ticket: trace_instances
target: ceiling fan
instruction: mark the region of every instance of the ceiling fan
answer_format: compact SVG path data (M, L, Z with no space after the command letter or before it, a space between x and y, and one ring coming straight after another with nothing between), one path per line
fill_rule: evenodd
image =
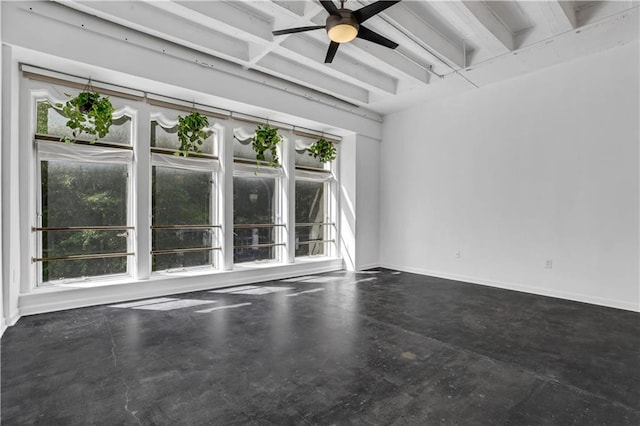
M339 10L331 0L320 0L321 4L329 14L326 20L326 24L321 26L309 26L278 30L272 32L274 36L309 31L319 29L326 29L328 36L331 41L325 59L324 63L331 63L336 53L340 43L345 43L351 41L356 37L393 49L398 48L398 44L375 32L363 26L362 23L368 19L399 2L401 0L387 1L383 0L372 3L355 11L344 8L345 0L341 0L341 6Z

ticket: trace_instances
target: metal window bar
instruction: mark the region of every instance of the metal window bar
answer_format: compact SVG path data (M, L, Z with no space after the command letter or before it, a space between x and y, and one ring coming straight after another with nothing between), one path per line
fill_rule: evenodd
M254 244L246 245L236 246L232 247L235 249L239 249L259 247L269 247L280 246L284 246L287 244L283 243L266 243L264 244Z
M284 227L287 225L283 224L233 224L234 228L242 229L253 228L258 228L277 227Z
M59 256L36 258L32 257L32 263L38 262L49 261L54 261L77 260L95 259L104 258L111 258L128 256L132 256L136 253L130 252L123 252L121 253L111 253L95 254L73 255Z
M300 170L316 172L326 174L331 174L331 170L313 167L296 165L295 168L296 170Z
M315 240L301 241L296 242L296 245L303 245L315 243L335 243L335 239L325 240L317 239L319 240Z
M220 225L153 225L149 227L152 229L213 229L217 228L220 229L223 227Z
M155 153L169 155L173 155L180 150L176 149L164 148L157 147L151 147L150 152ZM218 156L210 154L198 153L194 151L189 151L189 156L194 158L198 158L210 160L219 160Z
M274 166L270 166L268 165L268 161L254 160L236 157L233 157L233 159L234 163L238 163L245 164L255 165L259 164L261 168L262 167L269 167L274 169L281 168L281 165Z
M135 228L132 226L71 226L67 227L32 227L32 232L37 232L60 231L74 231L95 230L118 231L128 230L132 230Z
M196 248L173 249L153 250L151 252L152 255L177 254L180 253L197 252L208 251L219 250L223 249L220 247L200 247Z
M331 226L329 225L335 226L335 223L331 222L326 222L328 223L296 223L295 226Z

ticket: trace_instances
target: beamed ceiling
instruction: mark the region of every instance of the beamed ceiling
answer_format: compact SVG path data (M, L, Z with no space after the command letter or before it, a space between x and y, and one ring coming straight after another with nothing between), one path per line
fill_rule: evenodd
M324 29L275 37L272 30L324 24L328 12L316 1L236 1L58 1L62 5L199 52L286 80L381 114L401 109L416 102L482 86L633 41L638 39L638 1L402 1L367 21L367 27L398 43L399 47L393 50L359 39L341 45L332 64L325 64L324 59L329 42ZM348 0L344 6L354 10L372 2L356 0Z

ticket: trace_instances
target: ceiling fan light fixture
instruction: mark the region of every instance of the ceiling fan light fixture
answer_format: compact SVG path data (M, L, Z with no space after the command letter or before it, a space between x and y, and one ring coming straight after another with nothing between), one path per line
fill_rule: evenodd
M351 41L357 37L359 26L357 21L350 10L341 9L339 15L331 15L327 18L326 27L328 36L333 42L340 43L345 43Z
M358 31L356 28L349 24L340 24L335 26L328 30L328 35L331 40L338 43L343 43L351 41L357 37Z

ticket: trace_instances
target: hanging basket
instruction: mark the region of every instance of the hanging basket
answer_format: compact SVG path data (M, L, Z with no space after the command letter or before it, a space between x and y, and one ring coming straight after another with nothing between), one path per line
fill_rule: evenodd
M279 165L279 161L277 148L282 139L278 133L278 129L265 124L264 126L259 125L256 130L252 143L252 147L256 154L256 159L259 165L264 163L265 164L275 167ZM272 157L271 161L266 161L266 152L270 152Z
M308 150L309 155L319 160L324 163L330 162L336 159L337 151L333 143L322 138L321 138L311 146Z
M65 125L71 130L73 138L65 136L60 140L71 144L83 134L89 135L91 143L95 143L98 139L103 138L107 135L112 124L114 108L110 101L109 97L103 96L93 90L89 81L85 89L76 96L70 99L64 104L57 104L57 108L62 108L62 113L68 120Z
M201 115L199 112L195 111L185 117L178 116L177 134L181 145L178 151L173 155L186 157L191 153L201 154L200 146L204 143L208 135L205 129L209 126L208 117Z

